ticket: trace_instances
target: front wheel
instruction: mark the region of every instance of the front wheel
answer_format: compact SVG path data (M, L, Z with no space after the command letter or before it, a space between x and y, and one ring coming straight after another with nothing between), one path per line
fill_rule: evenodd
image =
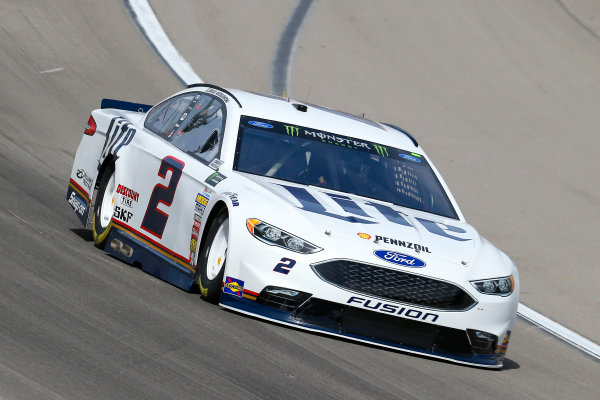
M114 198L116 193L115 176L114 167L110 167L104 173L97 192L94 204L94 210L92 226L94 242L98 247L103 248L106 242L111 226L111 222L114 210Z
M205 299L213 303L218 303L220 297L226 261L229 235L228 220L228 216L226 212L222 212L213 222L210 227L200 255L198 264L197 280L200 290L201 296Z

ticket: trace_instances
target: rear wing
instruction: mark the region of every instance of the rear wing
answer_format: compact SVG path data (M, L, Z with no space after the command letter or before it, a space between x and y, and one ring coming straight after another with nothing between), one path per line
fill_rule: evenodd
M105 109L109 108L113 109L117 109L136 112L145 113L154 106L143 104L124 101L112 99L105 99L107 98L101 100L101 109Z

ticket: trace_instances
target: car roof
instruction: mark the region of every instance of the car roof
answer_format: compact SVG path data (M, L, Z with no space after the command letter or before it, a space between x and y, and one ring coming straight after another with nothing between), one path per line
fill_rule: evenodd
M357 116L325 107L306 103L292 99L265 94L249 92L237 89L224 89L237 99L241 107L235 102L229 102L229 109L241 115L245 115L307 127L322 131L353 137L411 151L423 152L414 139L406 132L397 127L379 123Z
M201 83L189 85L188 88L178 93L196 91L209 92L220 97L224 95L232 97L234 101L226 101L229 119L235 116L239 117L243 115L260 118L269 121L276 121L305 127L364 140L420 154L425 156L450 199L459 219L464 221L464 217L441 176L417 142L409 133L394 125L374 122L361 117L319 106L306 103L292 99L266 94L257 93L236 89L226 89L210 84ZM215 89L222 93L214 93Z

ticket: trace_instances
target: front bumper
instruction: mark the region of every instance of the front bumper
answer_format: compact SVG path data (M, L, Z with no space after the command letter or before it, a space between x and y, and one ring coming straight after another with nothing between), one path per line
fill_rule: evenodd
M357 341L465 364L489 368L501 368L518 307L518 287L513 295L505 297L480 294L469 282L469 271L463 266L440 260L430 264L426 273L400 268L393 270L372 255L372 244L366 241L342 248L333 244L326 246L324 251L307 255L295 253L275 246L257 245L256 239L243 230L236 236L235 231L229 239L236 249L228 253L226 277L236 280L242 290L233 291L225 287L220 302L223 307L298 328L346 338ZM308 294L301 303L271 301L265 293L269 286ZM412 279L401 281L400 275L409 274ZM338 258L342 252L345 258Z
M411 353L452 361L458 363L489 368L502 368L508 340L494 335L485 340L477 336L476 331L452 328L425 322L420 318L402 318L317 298L313 296L299 304L294 304L270 295L264 290L257 296L240 296L222 293L220 302L221 306L261 318L306 330L314 331Z

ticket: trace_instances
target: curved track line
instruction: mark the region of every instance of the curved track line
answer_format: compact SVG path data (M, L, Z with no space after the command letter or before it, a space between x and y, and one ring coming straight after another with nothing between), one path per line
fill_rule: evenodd
M185 59L177 51L159 23L147 0L123 0L131 11L135 21L142 31L152 46L180 80L186 84L203 82ZM284 90L288 90L291 54L300 27L314 0L300 0L289 21L280 40L275 60L273 64L273 74L272 89L274 94L279 94ZM593 357L600 359L600 346L593 342L524 305L519 302L518 315Z
M297 6L291 16L283 32L279 42L272 68L272 73L271 90L273 95L281 95L284 93L289 96L290 90L291 62L293 51L301 26L313 3L313 0L300 0Z
M190 65L181 55L174 46L163 29L147 0L124 0L125 4L129 10L136 23L150 44L163 60L180 80L186 85L193 83L201 83L203 82Z

